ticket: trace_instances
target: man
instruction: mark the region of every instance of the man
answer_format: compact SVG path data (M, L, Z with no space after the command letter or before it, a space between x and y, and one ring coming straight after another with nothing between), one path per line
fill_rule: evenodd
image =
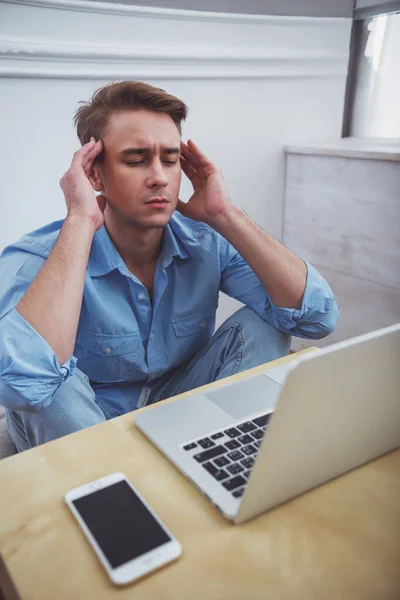
M305 263L261 229L229 199L221 172L192 141L181 142L181 121L186 118L187 108L181 101L159 89L140 82L124 81L99 89L88 103L78 109L75 120L81 145L60 183L67 204L67 217L27 235L5 249L0 259L0 401L6 408L7 425L12 438L19 451L263 363L288 353L291 334L311 338L325 337L334 329L339 311L329 286L313 267ZM246 304L213 334L219 290ZM194 193L186 205L178 199L182 169L193 184Z

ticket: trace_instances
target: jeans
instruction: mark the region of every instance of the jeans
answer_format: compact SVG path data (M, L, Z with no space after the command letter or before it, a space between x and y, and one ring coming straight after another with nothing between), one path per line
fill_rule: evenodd
M265 363L288 354L290 343L290 337L276 329L263 320L251 308L245 307L237 311L223 323L204 347L183 364L148 384L143 385L150 388L147 404L151 404ZM77 368L73 377L67 382L60 385L51 404L46 408L36 413L6 410L6 422L11 437L19 452L96 424L104 421L109 417L106 410L102 410L101 405L89 383L88 377Z

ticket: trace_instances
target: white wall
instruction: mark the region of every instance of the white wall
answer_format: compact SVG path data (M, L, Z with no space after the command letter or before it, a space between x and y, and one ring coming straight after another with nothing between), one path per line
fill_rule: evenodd
M70 0L20 0L0 3L0 152L2 168L0 182L0 249L24 233L65 215L64 199L58 183L79 144L71 120L79 101L88 99L95 89L112 80L141 79L162 87L182 98L191 110L182 137L192 137L223 169L232 199L246 210L259 224L276 237L281 238L283 221L284 145L340 136L351 23L350 19L255 16L160 9ZM222 319L233 308L225 300L219 314ZM189 186L184 184L183 197L188 197Z
M150 6L196 10L209 11L219 11L231 13L237 12L251 14L278 15L305 16L332 17L352 17L353 11L354 0L243 0L120 0L120 3L127 4L134 4L144 6ZM111 0L113 3L117 0Z

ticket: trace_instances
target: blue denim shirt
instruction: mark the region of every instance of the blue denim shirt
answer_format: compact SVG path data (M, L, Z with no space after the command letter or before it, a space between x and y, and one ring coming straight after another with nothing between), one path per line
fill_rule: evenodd
M3 251L0 257L0 403L13 410L37 411L50 404L59 386L73 376L76 366L88 376L94 390L107 386L107 401L114 415L135 407L143 385L182 363L206 344L214 332L219 290L253 308L266 321L287 334L314 339L326 336L334 329L339 312L330 287L318 272L307 263L307 284L300 309L280 308L272 303L260 281L236 250L221 236L205 224L192 221L175 212L164 230L162 249L155 273L152 302L142 283L130 272L114 246L104 226L94 234L86 273L83 299L74 353L64 364L60 365L51 347L16 310L16 306L52 250L63 221L54 222L26 235ZM129 406L124 407L120 390L127 382L137 382L134 394L130 385Z

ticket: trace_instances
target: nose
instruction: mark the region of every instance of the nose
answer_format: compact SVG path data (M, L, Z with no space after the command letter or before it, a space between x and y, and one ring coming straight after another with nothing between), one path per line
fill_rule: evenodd
M151 166L149 174L147 179L147 183L148 187L152 188L159 187L166 187L168 183L167 175L164 169L162 163L158 160L154 160Z

